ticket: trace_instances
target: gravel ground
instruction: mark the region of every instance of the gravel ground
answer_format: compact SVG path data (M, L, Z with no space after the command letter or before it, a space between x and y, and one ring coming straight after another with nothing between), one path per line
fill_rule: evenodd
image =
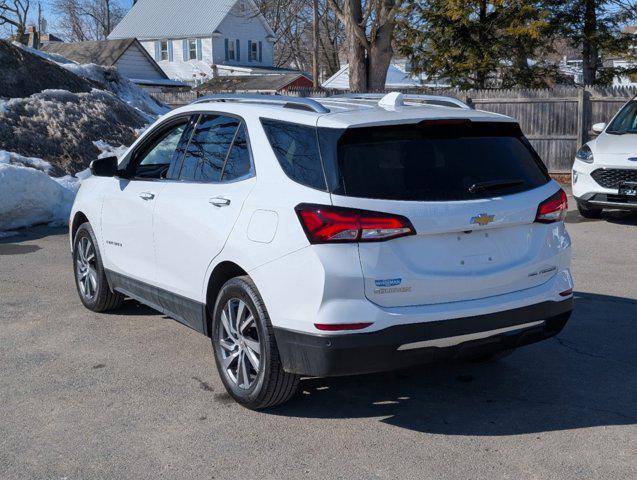
M396 373L324 380L304 379L299 396L285 406L258 414L241 408L228 398L214 368L208 339L133 301L117 314L97 315L82 308L74 289L67 239L62 229L35 228L0 241L0 479L312 478L559 479L637 479L637 216L617 213L595 221L584 221L570 211L568 221L574 244L573 270L576 282L577 309L566 329L557 338L523 348L507 359L489 365L439 365Z

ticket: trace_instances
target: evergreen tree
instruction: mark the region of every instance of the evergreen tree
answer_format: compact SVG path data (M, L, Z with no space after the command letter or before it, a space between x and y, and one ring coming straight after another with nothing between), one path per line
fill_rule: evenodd
M576 48L581 51L583 64L583 81L585 85L600 84L610 84L616 75L637 73L637 67L623 70L603 63L604 58L616 56L635 59L635 52L631 48L635 43L635 36L623 33L623 26L631 22L637 21L637 1L631 0L554 0L554 13L560 27L561 34Z
M548 12L540 1L504 0L412 0L406 10L399 28L399 50L410 59L414 73L424 73L429 76L448 79L452 85L465 88L508 87L513 85L532 87L544 86L552 81L556 69L542 60L551 49L551 38L555 29Z

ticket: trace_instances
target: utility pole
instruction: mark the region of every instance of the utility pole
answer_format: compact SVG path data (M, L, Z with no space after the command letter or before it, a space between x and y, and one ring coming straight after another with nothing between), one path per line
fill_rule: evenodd
M319 80L319 29L318 0L313 0L313 50L312 54L313 60L313 69L312 73L313 81L313 87L316 89L320 87Z

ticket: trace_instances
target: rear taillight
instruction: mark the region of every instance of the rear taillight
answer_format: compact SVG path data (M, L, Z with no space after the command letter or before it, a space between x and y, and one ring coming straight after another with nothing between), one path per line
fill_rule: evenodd
M295 209L306 234L311 244L334 243L369 242L382 241L415 234L415 229L407 218L397 215L348 208L309 204L300 204Z
M552 223L562 221L565 219L568 208L568 202L566 194L561 188L560 190L539 205L535 221L542 223Z

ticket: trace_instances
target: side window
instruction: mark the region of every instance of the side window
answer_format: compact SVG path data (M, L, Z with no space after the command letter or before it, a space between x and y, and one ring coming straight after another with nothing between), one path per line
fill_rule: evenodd
M161 134L144 149L137 158L136 165L134 169L134 177L148 179L161 179L166 178L169 170L172 163L177 161L179 156L178 147L186 129L187 125L187 121L174 126Z
M188 147L179 176L181 180L203 182L221 182L223 168L240 122L234 118L216 115L209 115L203 117L196 129Z
M304 185L326 191L326 182L319 153L316 128L302 125L266 119L262 119L261 121L269 141L276 156L285 173L293 180Z
M222 181L232 181L245 176L250 173L251 167L251 158L248 144L245 124L241 123L236 135L225 165L222 175Z

